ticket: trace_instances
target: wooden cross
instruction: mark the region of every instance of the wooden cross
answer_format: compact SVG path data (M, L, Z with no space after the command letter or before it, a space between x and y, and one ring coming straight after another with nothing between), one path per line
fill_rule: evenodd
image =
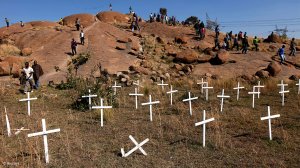
M111 106L104 106L103 104L103 100L101 97L100 102L100 106L92 106L92 109L100 109L101 115L101 127L103 127L103 113L104 109L109 109L113 107Z
M28 134L28 138L29 137L39 136L42 135L44 140L44 145L45 157L46 163L49 163L48 145L47 136L48 134L53 133L60 132L60 131L59 127L58 129L48 130L47 132L46 127L46 123L45 119L42 119L42 127L43 131L41 132L34 133Z
M298 94L300 94L300 78L298 82L296 85L297 87L298 85Z
M173 105L173 93L175 93L179 91L177 90L173 90L172 85L171 86L170 91L166 93L171 95L170 96L171 105Z
M89 95L83 96L81 97L84 98L88 98L89 104L89 110L93 109L92 108L92 103L91 98L96 97L98 96L96 95L91 95L91 91L89 88Z
M11 129L9 120L7 112L6 107L5 108L4 106L5 110L6 123L8 136L9 138L11 135Z
M121 148L121 151L122 157L127 157L135 151L139 149L140 150L142 154L146 156L148 154L143 150L142 146L148 142L149 140L148 138L143 141L140 143L138 143L130 134L129 137L130 139L136 146L126 153L125 154L124 148Z
M206 123L208 123L215 120L216 119L212 118L206 120L206 114L204 109L203 114L203 121L196 123L195 122L195 126L198 126L203 125L203 147L205 147L205 138L206 132L205 134L206 128Z
M258 85L253 87L258 89L257 90L258 94L257 93L258 97L259 100L260 97L260 92L261 94L260 89L260 88L264 88L264 86L263 85L259 85L261 84L259 80L258 83Z
M241 87L239 82L238 81L238 86L232 89L237 90L237 100L238 102L239 98L240 89L244 89L246 87Z
M221 98L221 111L220 109L221 113L223 110L224 98L230 98L230 96L224 95L224 89L222 89L222 95L217 95L218 98Z
M116 82L116 80L114 84L112 87L114 90L114 94L115 96L117 92L117 88L121 88L121 86L118 86Z
M152 122L153 121L152 116L152 105L157 104L161 103L159 102L161 101L156 101L152 102L152 99L150 94L149 96L149 102L146 103L142 103L142 106L149 105L150 109L150 121Z
M255 89L256 91L255 87L253 87L253 91L252 92L248 92L248 94L252 94L253 96L252 108L254 108L255 104L255 94L259 94L261 93L257 91L256 93Z
M203 78L201 78L201 82L198 82L197 85L201 85L201 93L203 93L203 86L209 82L204 82Z
M184 99L183 102L184 102L188 101L189 103L189 110L191 117L192 115L192 108L191 101L194 100L198 99L198 97L193 97L192 99L190 92L188 92L189 97L187 98L189 99Z
M208 84L207 82L204 87L201 87L206 90L206 101L208 101L208 89L213 89L213 87L209 87Z
M28 113L29 117L31 115L30 106L30 101L33 100L37 100L37 98L30 98L30 92L27 92L27 99L21 99L19 100L20 102L27 101Z
M135 96L136 109L138 109L138 96L143 96L143 94L138 94L138 88L135 88L135 93L130 93L129 96Z
M280 117L280 114L274 115L271 116L270 111L270 106L268 106L268 116L264 117L261 117L261 120L268 120L269 132L269 136L270 140L272 140L272 136L271 125L271 119Z
M162 83L156 85L163 87L162 88L162 90L164 90L164 86L168 86L168 84L164 83L163 79L162 82Z

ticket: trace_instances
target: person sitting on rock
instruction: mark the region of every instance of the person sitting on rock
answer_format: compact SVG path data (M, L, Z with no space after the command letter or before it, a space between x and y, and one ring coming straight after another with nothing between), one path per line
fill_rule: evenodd
M10 25L9 21L6 17L5 19L6 25L8 28Z
M30 67L28 62L25 62L25 66L22 70L22 71L25 75L26 79L25 78L25 82L26 80L24 88L24 92L31 92L33 88L34 84L33 86L33 76L34 70ZM30 87L30 89L26 88L27 82L29 83Z
M255 38L253 40L253 45L255 46L255 50L258 51L259 49L258 50L258 45L259 39L258 41L257 36L255 36Z
M81 45L84 45L85 42L84 41L85 39L83 30L81 30L80 35L80 41Z
M42 67L38 64L36 60L35 60L33 65L32 66L33 72L34 70L33 75L33 77L35 84L34 88L37 89L39 88L40 84L39 80L40 76L42 76L44 73Z
M235 46L238 52L239 51L239 47L238 36L236 33L233 41L232 51L234 48Z
M242 40L242 52L243 54L247 54L249 43L248 42L248 38L246 35Z
M285 46L286 45L282 45L282 47L278 50L278 54L280 58L281 62L280 60L280 64L283 64L285 60L284 50Z
M76 18L75 25L78 32L80 28L80 19L78 18Z
M71 48L73 57L76 53L77 54L76 50L77 44L77 43L74 38L73 38L71 42Z
M292 38L292 41L290 43L290 48L291 52L290 52L289 56L295 56L296 50L296 45L295 38Z

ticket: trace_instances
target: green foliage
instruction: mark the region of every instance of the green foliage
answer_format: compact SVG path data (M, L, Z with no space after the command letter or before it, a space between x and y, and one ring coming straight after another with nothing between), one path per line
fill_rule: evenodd
M191 16L185 20L185 24L193 24L193 25L197 23L199 19L198 18L197 16Z
M160 14L165 16L166 14L167 16L167 9L165 8L160 8L159 13L160 11Z
M72 62L75 67L79 67L81 65L85 64L88 60L90 58L90 54L88 53L80 53L78 56L72 59Z

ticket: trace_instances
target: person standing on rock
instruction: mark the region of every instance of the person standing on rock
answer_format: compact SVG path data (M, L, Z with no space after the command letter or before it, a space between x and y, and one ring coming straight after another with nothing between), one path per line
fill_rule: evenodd
M9 21L6 17L5 19L6 25L8 28L10 25Z
M85 39L83 30L81 30L80 35L80 39L81 45L84 45L85 42L84 41Z
M42 76L44 73L42 67L38 64L36 60L35 59L33 66L32 64L33 73L33 77L35 84L35 89L38 89L40 85L39 79L41 75Z
M218 46L218 49L220 49L220 45L219 38L216 36L214 40L215 44L214 48L215 50Z
M112 4L110 2L109 8L111 12L112 10Z
M205 26L203 21L201 21L200 24L200 38L202 41L205 37Z
M25 26L23 22L24 21L20 21L20 26L23 27Z
M33 76L34 70L30 67L28 62L25 62L25 66L22 70L22 73L25 74L25 78L26 76L25 81L27 82L23 83L26 85L24 86L25 90L23 91L31 92L33 88L34 84L33 86ZM28 82L30 86L30 91L27 87L26 89L26 86Z
M242 40L242 54L247 54L248 47L249 45L248 41L248 37L246 35Z
M78 32L80 28L80 19L78 18L76 18L75 25Z
M63 25L63 18L60 18L59 23L61 25Z
M220 32L219 26L218 24L215 28L215 33L216 35L214 36L218 37Z
M234 48L235 46L238 52L239 50L239 45L238 40L238 36L236 33L233 41L232 51Z
M278 50L278 54L280 58L281 61L280 64L283 64L285 60L284 50L285 46L286 45L282 45L282 47Z
M77 43L74 39L74 37L71 42L71 48L73 57L76 53L77 54L76 50L77 44Z
M289 56L295 56L296 50L296 45L295 38L292 38L292 40L290 44L290 48L291 52L290 52Z
M255 36L255 38L253 40L253 45L255 46L255 50L258 51L259 49L258 50L258 45L259 39L258 41L257 36Z

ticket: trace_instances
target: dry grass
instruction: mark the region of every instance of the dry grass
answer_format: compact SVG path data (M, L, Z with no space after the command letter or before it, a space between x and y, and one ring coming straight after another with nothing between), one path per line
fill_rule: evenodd
M0 56L16 55L20 55L20 51L21 53L20 49L19 49L15 46L8 44L1 44L0 47Z
M299 167L300 161L298 155L300 151L299 97L296 93L297 88L291 83L289 87L291 93L287 95L286 107L281 107L281 100L276 83L263 81L268 91L263 92L260 99L256 99L256 109L251 108L252 99L247 90L242 90L239 103L235 98L235 92L231 89L236 85L235 81L219 81L210 83L215 87L209 94L209 102L205 101L204 95L200 93L199 85L187 85L183 82L173 82L173 88L180 91L174 95L175 104L170 106L169 97L158 86L148 85L141 89L142 93L152 95L154 101L160 99L161 103L153 107L153 122L149 122L149 106L140 106L136 111L134 97L127 96L134 91L133 87L122 88L117 97L119 107L111 110L104 109L104 127L100 128L100 110L82 112L70 109L70 105L75 101L78 96L75 90L59 91L45 86L39 91L32 94L40 99L32 103L32 115L29 119L26 110L26 103L19 103L17 100L25 96L16 93L15 87L7 87L6 84L0 85L4 91L0 95L1 100L0 107L7 106L12 128L19 128L23 125L31 131L9 138L6 135L6 129L4 113L2 112L1 119L2 123L0 141L0 163L18 163L20 167L45 167L42 137L26 138L26 133L41 131L41 119L46 117L47 129L61 128L61 132L49 135L48 140L50 152L50 162L49 167ZM127 152L134 146L128 137L131 134L139 143L148 137L150 141L143 147L149 156L143 156L139 152L135 152L127 158L120 157L120 150L123 146ZM215 121L207 124L206 135L206 148L202 148L202 126L195 127L194 123L202 121L202 110L207 110L207 118L215 117ZM260 116L267 116L267 105L271 105L271 114L281 114L280 118L272 120L273 141L268 141L268 126L267 121L260 121ZM188 90L194 95L200 98L193 102L193 116L189 116L188 104L181 101L186 98ZM215 97L225 87L225 93L231 95L231 99L225 100L224 112L220 113L220 100ZM148 101L148 95L138 99L140 103ZM241 85L251 88L249 84L241 83ZM95 99L94 103L99 104L99 99Z

